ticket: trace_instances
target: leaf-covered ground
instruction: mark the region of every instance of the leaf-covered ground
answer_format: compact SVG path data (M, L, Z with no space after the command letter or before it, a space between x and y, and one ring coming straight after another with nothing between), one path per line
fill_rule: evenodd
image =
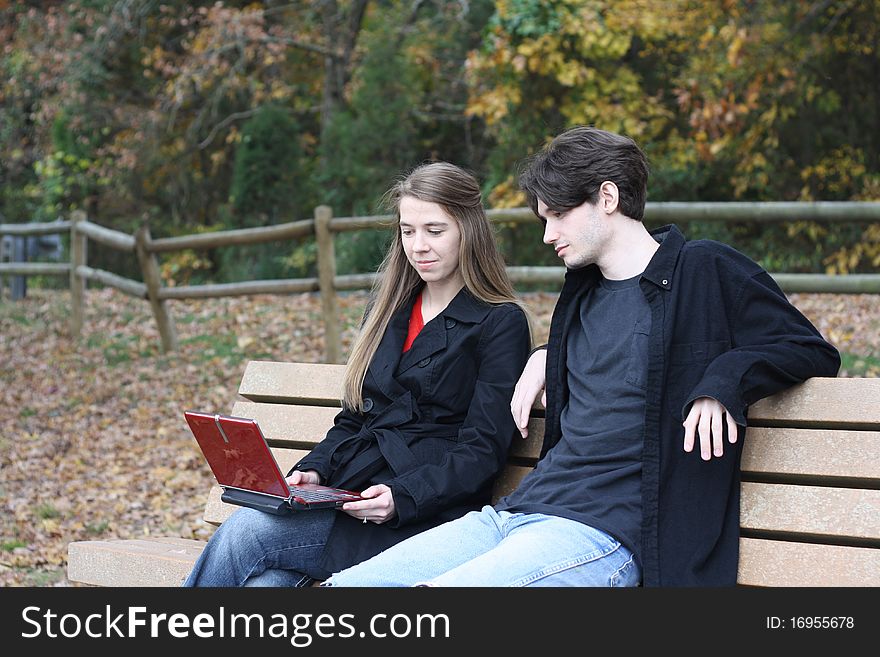
M200 520L212 478L181 415L186 408L229 411L247 360L256 359L322 361L324 348L320 318L320 300L316 295L268 296L169 302L181 346L175 354L162 353L158 334L147 303L111 290L89 290L83 332L78 342L68 337L69 294L36 290L18 302L0 300L0 586L65 586L67 543L77 540L167 535L206 539L214 528ZM841 376L880 376L880 299L867 295L801 295L790 298L845 355ZM555 294L527 293L522 296L535 315L538 341L545 338ZM339 300L344 316L344 348L348 347L365 302L365 293L350 293Z

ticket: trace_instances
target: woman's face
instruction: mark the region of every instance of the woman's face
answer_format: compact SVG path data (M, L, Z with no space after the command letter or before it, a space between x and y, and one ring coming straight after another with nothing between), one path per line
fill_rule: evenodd
M400 229L403 248L409 262L427 284L462 284L462 278L459 268L459 251L461 236L458 222L447 214L439 204L424 201L405 195L400 202Z

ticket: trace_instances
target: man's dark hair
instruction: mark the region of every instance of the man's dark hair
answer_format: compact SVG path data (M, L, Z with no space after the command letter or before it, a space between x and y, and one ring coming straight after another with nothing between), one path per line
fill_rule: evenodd
M648 163L645 154L632 139L618 134L587 126L576 126L560 134L539 152L528 159L519 180L520 187L527 195L530 206L536 215L539 197L551 210L562 212L578 206L586 201L593 205L597 202L599 186L605 181L615 182L619 191L619 206L622 214L638 221L642 221L647 195Z

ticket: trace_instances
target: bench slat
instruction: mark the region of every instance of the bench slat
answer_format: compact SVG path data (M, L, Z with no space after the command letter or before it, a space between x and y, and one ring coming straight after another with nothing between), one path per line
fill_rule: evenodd
M880 570L880 549L809 544L748 538L740 540L739 584L749 586L815 586L854 587L875 586L877 574ZM204 545L203 541L174 538L71 542L69 546L69 580L99 586L178 586L190 571Z
M875 540L880 548L880 490L834 488L830 487L753 483L744 482L742 487L741 524L742 528Z
M236 401L233 407L231 415L255 419L269 443L294 447L310 448L323 438L332 425L339 408L320 406L301 406L245 401ZM517 434L512 441L511 456L536 460L539 454L543 440L544 418L531 418L529 424L529 436L524 440Z
M511 465L507 465L502 472L496 481L493 488L492 502L495 502L502 497L512 492L526 475L533 470L533 467L527 466Z
M533 417L529 419L528 428L528 436L524 440L517 432L514 436L509 454L510 457L525 458L535 462L539 456L542 445L543 445L545 421L543 417Z
M876 430L880 430L880 378L825 378L817 377L755 403L748 411L749 425L769 423L795 423L799 426L816 426Z
M742 486L742 499L741 518L742 526L754 529L782 531L859 538L880 539L880 491L874 490L755 483L745 482ZM531 471L532 467L508 465L496 482L493 494L493 502L513 491L523 478Z
M844 477L864 480L863 485L868 486L880 484L880 431L860 431L825 429L806 429L771 427L750 427L743 452L742 472L808 475L819 477ZM534 460L539 456L544 434L544 418L531 418L529 424L529 436L524 440L515 436L509 456Z
M864 480L863 485L880 482L880 432L809 429L750 427L743 447L742 466L743 473L770 473L807 475L819 477L845 477Z
M232 415L256 420L267 442L272 445L310 449L325 437L327 431L333 426L333 422L340 409L332 407L310 406L294 406L244 401L238 401L233 405Z
M876 586L880 565L880 550L871 548L811 544L750 538L741 538L740 543L740 558L737 582L741 585L772 587L805 586L857 587Z
M72 542L68 545L68 580L99 586L128 587L175 587L180 585L189 573L205 545L204 541L171 537L116 540L96 540Z
M280 362L272 361L250 361L246 368L238 391L240 395L253 401L294 404L305 404L341 407L342 384L345 366L333 364Z

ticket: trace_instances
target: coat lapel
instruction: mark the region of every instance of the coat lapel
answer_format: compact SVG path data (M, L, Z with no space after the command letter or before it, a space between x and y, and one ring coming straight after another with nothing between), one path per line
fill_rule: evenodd
M447 348L450 331L454 330L458 323L477 324L483 321L488 314L491 306L476 299L464 286L443 311L426 324L414 341L409 351L402 355L398 368L398 373L404 372L414 366L426 366L433 355Z
M408 330L408 324L415 298L415 294L392 318L368 370L367 376L371 377L381 391L392 399L401 393L403 389L395 379L396 375L420 364L424 366L433 355L446 349L448 342L448 332L456 326L458 322L475 323L481 322L489 312L490 306L479 301L470 294L466 288L462 288L446 309L426 324L406 353L401 353Z
M402 355L397 370L399 374L420 363L427 364L426 360L436 353L446 348L447 342L447 330L442 312L425 325L414 341L410 349Z
M409 317L411 312L415 297L394 314L379 345L367 372L367 376L372 378L377 388L390 399L394 399L404 391L403 387L396 381L394 374L401 357L402 348L406 338Z

